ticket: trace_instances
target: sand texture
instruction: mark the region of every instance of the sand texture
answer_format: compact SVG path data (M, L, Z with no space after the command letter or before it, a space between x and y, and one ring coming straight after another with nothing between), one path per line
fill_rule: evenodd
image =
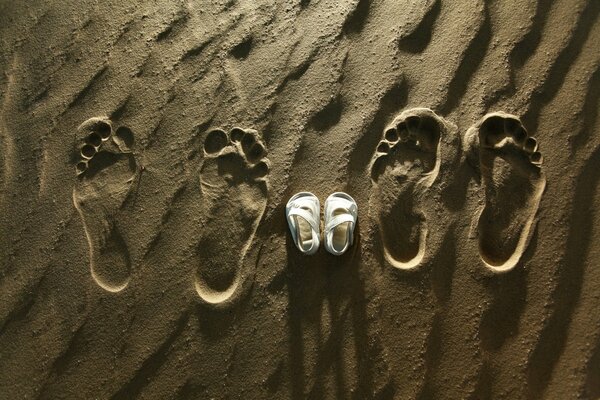
M600 0L393 0L185 1L0 0L0 399L473 399L600 399ZM357 200L359 213L353 248L335 258L321 247L314 256L304 257L293 245L284 214L288 198L300 191L314 192L323 203L329 194L344 190Z

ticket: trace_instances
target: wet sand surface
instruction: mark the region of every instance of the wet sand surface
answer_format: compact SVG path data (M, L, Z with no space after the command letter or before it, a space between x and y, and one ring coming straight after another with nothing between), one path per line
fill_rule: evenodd
M51 399L600 399L600 71L600 2L595 0L517 1L450 0L160 1L1 1L0 11L0 398ZM299 191L313 191L322 202L335 191L345 191L358 201L359 214L354 246L343 256L333 257L322 248L311 257L301 255L291 240L284 214L286 200Z

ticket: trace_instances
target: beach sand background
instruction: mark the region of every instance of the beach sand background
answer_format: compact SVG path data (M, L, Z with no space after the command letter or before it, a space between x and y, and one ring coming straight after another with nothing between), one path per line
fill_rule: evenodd
M553 399L600 399L600 121L600 4L597 0L515 1L449 0L157 1L1 1L0 10L0 399ZM320 249L313 257L302 256L292 244L283 212L288 198L298 191L312 191L322 200L335 191L346 191L358 201L359 217L354 247L337 258Z

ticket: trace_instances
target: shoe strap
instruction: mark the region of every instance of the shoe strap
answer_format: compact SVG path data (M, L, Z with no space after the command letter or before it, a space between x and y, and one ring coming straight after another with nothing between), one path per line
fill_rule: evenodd
M327 226L325 228L326 232L328 232L332 231L339 225L343 223L349 222L353 225L355 221L355 217L349 213L343 213L345 214L338 215L332 218L327 222Z
M339 209L344 209L348 214L356 215L357 209L356 204L349 200L344 198L334 198L327 201L326 204L326 208L325 213L330 213L334 210Z
M293 207L289 212L288 215L291 217L295 216L300 217L307 221L311 227L313 231L313 235L318 235L319 228L318 223L315 218L314 214L313 214L305 209L297 207Z

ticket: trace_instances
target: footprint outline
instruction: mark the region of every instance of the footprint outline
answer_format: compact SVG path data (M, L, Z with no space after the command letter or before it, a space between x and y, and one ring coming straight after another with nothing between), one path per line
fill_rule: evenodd
M199 170L200 192L205 202L216 196L225 196L223 190L240 187L244 184L255 185L263 196L257 212L248 230L249 234L242 246L235 266L233 279L225 290L214 290L200 276L201 264L194 270L194 287L201 304L213 309L227 309L238 303L248 292L253 285L256 265L260 256L260 248L256 257L256 261L252 263L253 267L248 267L247 256L252 248L257 230L264 217L268 201L269 185L268 177L271 167L270 160L266 157L267 150L257 130L246 128L234 127L228 132L218 128L209 130L204 141L203 153L204 157ZM216 167L219 178L213 176L205 178L212 173L207 169ZM235 165L240 171L229 171L225 166L231 163ZM211 179L223 180L228 187L224 188L223 182L211 183Z
M389 235L384 232L389 221L382 220L382 204L369 204L378 213L377 222L384 258L392 267L404 271L415 271L427 263L439 249L445 229L429 229L429 225L438 215L441 210L435 203L439 203L443 187L441 176L457 159L458 139L456 126L437 114L429 108L412 108L404 111L395 117L393 121L384 128L383 134L370 164L371 181L376 192L370 196L370 203L377 197L385 197L385 189L380 188L385 184L378 182L384 174L394 176L395 171L387 171L387 168L396 168L403 157L407 157L401 169L408 165L408 170L398 174L397 184L400 189L408 183L407 189L391 193L386 196L395 202L392 207L396 207L407 199L415 199L418 204L414 207L410 203L408 212L414 213L411 217L417 219L418 228L417 251L410 257L400 260L389 248ZM410 169L425 161L425 157L429 158L427 167L417 172L418 178L410 180ZM411 162L407 159L411 156L415 157ZM406 214L407 210L402 210L402 214ZM411 153L405 156L401 153ZM400 181L405 176L405 181ZM405 223L404 218L400 223Z
M102 289L112 293L122 292L129 284L133 268L129 248L116 222L116 215L127 201L140 177L141 169L133 150L133 133L129 128L122 126L115 130L112 122L107 116L90 118L82 123L77 129L79 155L75 165L76 181L72 194L73 203L81 218L89 250L89 265L92 278ZM103 253L109 252L113 254L113 250L109 246L116 245L116 251L120 253L121 260L125 265L125 277L110 277L115 271L100 273L98 264L102 261ZM123 160L128 164L130 176L123 182L117 183L108 182L99 187L96 183L96 175L106 172ZM90 208L88 203L95 203L95 207Z
M499 111L487 114L467 130L463 139L463 146L469 162L480 176L480 186L484 193L484 204L477 210L471 222L470 237L478 239L478 249L480 258L487 270L493 273L505 273L514 269L519 263L528 246L536 227L541 200L547 184L545 173L542 168L543 158L536 139L528 133L519 117L515 115ZM494 187L490 187L494 182L494 177L489 164L494 162L497 158L501 158L513 168L512 172L521 174L526 179L531 179L532 193L526 200L530 201L528 216L521 228L518 239L510 255L503 261L494 260L494 256L487 254L484 245L486 233L482 226L484 222L484 214L491 208L496 206L491 204L490 194L499 191Z

